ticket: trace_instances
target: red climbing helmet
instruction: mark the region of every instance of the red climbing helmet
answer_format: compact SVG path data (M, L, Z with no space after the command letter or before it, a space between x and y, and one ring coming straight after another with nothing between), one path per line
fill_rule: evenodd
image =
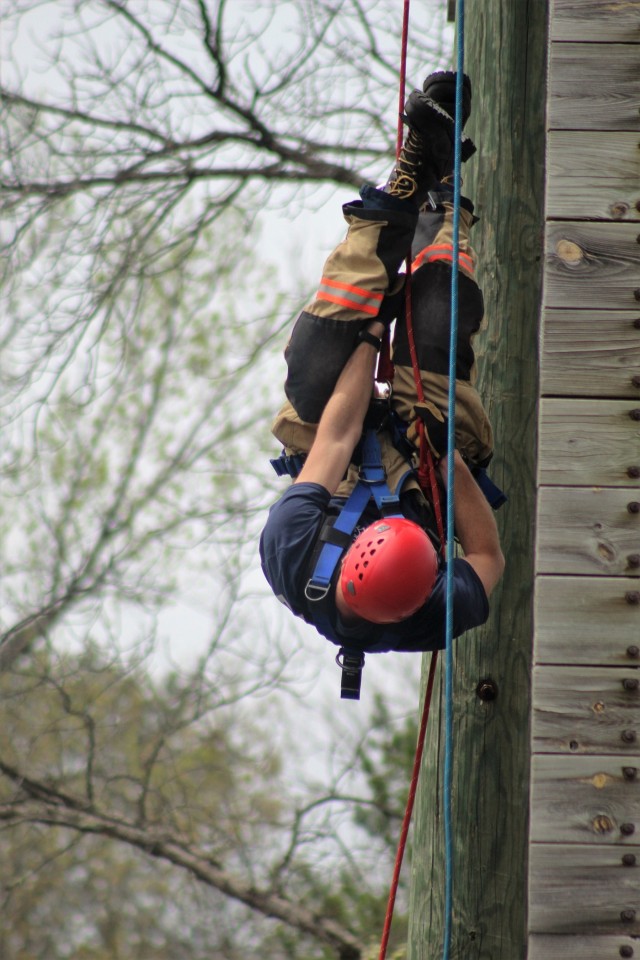
M341 569L340 586L344 601L355 614L375 623L393 623L405 619L418 610L430 595L438 573L438 558L434 547L425 531L414 522L401 517L390 517L372 523L358 536L345 555Z

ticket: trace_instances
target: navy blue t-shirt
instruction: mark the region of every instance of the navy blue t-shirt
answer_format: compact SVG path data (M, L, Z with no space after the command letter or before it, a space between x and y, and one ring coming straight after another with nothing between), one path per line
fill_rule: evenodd
M260 539L260 553L263 572L275 595L297 615L314 624L319 631L334 643L361 648L366 652L407 651L421 651L441 648L445 646L446 579L443 569L439 572L433 591L423 606L411 616L400 622L391 624L345 623L341 618L334 603L323 606L329 617L329 629L314 621L314 605L305 598L305 589L310 573L309 567L317 539L322 529L330 507L331 494L319 484L305 482L291 485L282 497L271 507L268 520ZM459 557L453 560L453 636L486 622L489 610L487 597L481 581L469 563Z

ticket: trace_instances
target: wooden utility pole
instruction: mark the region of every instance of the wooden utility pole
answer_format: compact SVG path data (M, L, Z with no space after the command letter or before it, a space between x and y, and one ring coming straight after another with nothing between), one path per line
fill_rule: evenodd
M522 960L526 955L526 888L530 749L529 718L535 504L536 407L538 390L537 345L540 312L545 138L544 133L547 19L546 0L476 0L465 5L465 68L473 83L473 110L467 129L479 148L463 172L463 193L473 198L480 219L471 237L478 253L488 329L476 342L480 372L479 387L495 428L496 453L490 473L510 498L498 515L507 567L502 586L494 594L488 625L455 641L453 801L454 891L451 960ZM443 749L442 704L436 696L414 819L409 960L433 960L441 954L444 905L444 857L441 779Z

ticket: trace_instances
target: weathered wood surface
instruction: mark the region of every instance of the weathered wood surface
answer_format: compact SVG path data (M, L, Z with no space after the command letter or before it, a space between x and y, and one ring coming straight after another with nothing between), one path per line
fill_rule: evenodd
M550 218L586 219L640 220L640 151L638 147L640 132L551 131L548 136L546 216Z
M627 595L634 597L640 589L639 580L616 577L543 577L537 577L534 602L535 627L534 660L540 664L599 665L603 667L640 665L640 658L633 658L634 646L640 646L640 604L627 602Z
M564 936L560 935L535 934L530 936L527 960L618 960L624 956L637 958L639 946L637 940L626 934L585 936L575 935ZM621 948L631 949L633 953L620 953Z
M638 104L640 100L640 76L638 46L622 43L605 45L590 43L551 43L547 121L550 129L577 130L638 130Z
M626 400L545 399L540 402L539 424L540 430L538 469L538 482L544 485L551 484L571 486L614 486L640 488L640 396L635 402ZM632 476L637 468L638 477Z
M549 307L573 307L617 309L623 308L631 310L638 307L635 291L640 288L640 248L637 242L638 226L632 223L588 223L580 222L547 223L546 244L545 304Z
M552 40L566 41L617 42L627 43L640 42L640 19L637 0L554 0L550 20L550 35Z
M544 309L543 314L543 330L541 354L541 393L566 396L619 397L636 397L640 403L640 385L634 385L633 377L640 375L640 302L635 311L579 310Z
M578 843L603 845L616 844L622 848L640 842L640 756L636 751L635 755L623 758L578 756L535 755L532 760L530 839L534 842ZM620 857L626 852L621 849Z
M593 575L626 576L629 569L629 557L640 553L640 512L630 513L629 506L640 501L636 489L543 487L539 489L537 531L537 572L542 574Z
M454 723L456 732L453 775L454 901L451 960L522 960L526 953L526 880L529 756L529 665L532 637L533 532L535 509L535 437L538 378L537 348L540 298L544 181L544 125L548 3L506 0L467 4L465 64L474 84L474 109L467 130L483 147L465 169L465 190L481 201L480 220L473 233L482 269L478 272L491 329L479 339L489 346L481 357L479 386L493 423L497 450L491 474L510 493L511 505L497 515L508 566L503 581L493 597L488 624L456 643ZM415 814L409 941L411 960L432 960L442 954L443 888L440 766L443 746L436 696ZM474 693L479 679L495 674L502 691L495 702L484 705Z
M629 936L640 934L640 867L621 864L619 847L611 846L595 846L544 844L532 844L530 848L530 880L529 925L532 932L594 934L616 933ZM635 920L624 922L620 915L627 910L634 911ZM627 848L629 853L634 852L640 861L640 846ZM583 955L583 960L592 960L592 955L588 952Z
M602 179L589 181L588 177L567 177L549 177L546 201L547 216L551 219L578 220L582 219L626 221L640 222L640 211L637 206L640 201L640 191L637 180L606 180Z
M635 668L620 669L616 668L552 666L537 666L533 672L532 718L532 743L534 752L575 754L602 753L624 757L634 756L637 752L640 732L640 689L625 689L624 682L632 684L637 682L639 671Z

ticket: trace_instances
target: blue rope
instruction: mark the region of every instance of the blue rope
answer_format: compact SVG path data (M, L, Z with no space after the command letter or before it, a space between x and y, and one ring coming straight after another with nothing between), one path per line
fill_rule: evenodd
M445 740L444 777L444 788L445 906L443 946L443 960L449 960L451 944L453 901L452 783L453 723L453 563L454 543L454 473L456 372L458 317L458 275L461 184L461 154L464 56L464 0L456 0L457 45L454 174L452 275L451 286L451 321L449 355L447 491L446 514L447 539L446 564Z

